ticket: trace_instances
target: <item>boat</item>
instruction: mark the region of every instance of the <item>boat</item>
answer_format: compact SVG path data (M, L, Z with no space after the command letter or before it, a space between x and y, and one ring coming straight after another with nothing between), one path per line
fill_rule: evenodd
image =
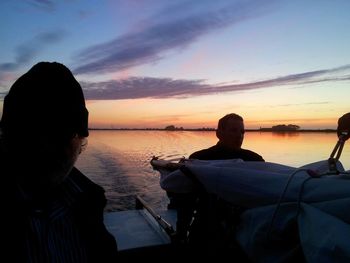
M348 244L350 237L350 171L346 171L339 160L345 142L350 136L350 112L338 120L338 140L329 158L299 167L295 167L269 162L245 162L239 159L210 161L194 160L183 158L177 161L160 159L154 156L150 161L152 167L160 173L160 185L165 191L181 195L195 194L199 200L205 196L206 202L214 199L229 205L224 208L244 208L238 212L239 221L232 225L228 224L230 237L238 249L231 250L231 245L223 252L233 256L240 251L247 257L246 261L235 260L239 262L307 262L311 263L326 262L350 262L350 248ZM192 230L188 228L185 236L179 236L179 210L154 211L138 196L138 210L109 213L105 218L107 229L116 237L122 257L126 259L143 259L177 261L185 256L189 247L202 255L220 256L224 250L214 250L217 239L212 240L213 235L206 235L213 221L198 230L201 234L199 240L200 246L188 246ZM198 215L210 216L221 210L206 209L206 213L200 213L196 206L190 225ZM203 239L208 239L209 242L202 243ZM212 249L214 254L206 253ZM200 247L203 243L206 247Z
M340 174L327 174L328 160L310 164L296 168L273 163L245 162L238 160L212 161L183 160L181 165L191 172L204 187L206 192L227 201L231 204L247 208L241 215L235 238L249 258L254 262L281 262L300 245L307 262L350 262L350 250L346 241L350 235L350 214L348 210L350 203L350 173L344 170L340 162L336 163ZM194 191L196 184L186 174L183 169L179 169L165 174L162 169L161 185L164 190L183 194ZM336 260L336 254L348 260ZM158 165L156 159L153 164ZM282 247L280 242L284 242Z
M300 167L293 167L271 162L245 162L239 159L206 161L198 160L182 159L176 163L154 157L150 163L160 172L160 185L165 191L180 194L186 194L200 191L231 204L234 207L244 207L243 211L239 215L239 222L236 227L233 237L250 261L257 262L350 262L350 248L348 244L350 237L350 171L345 170L339 159L346 140L350 138L350 112L339 118L337 131L338 139L329 159L307 164Z
M179 193L184 194L195 191L196 183L184 173L190 171L205 188L205 191L227 201L233 205L238 205L247 208L240 216L240 222L234 237L251 262L292 262L289 257L295 258L295 252L302 253L302 261L307 262L350 262L350 250L347 242L350 236L350 214L348 210L350 203L350 171L345 171L340 161L336 161L337 174L330 173L328 160L312 163L298 168L272 163L245 162L238 160L203 161L183 159L178 163L153 158L151 162L153 167L161 173L160 185L165 191L174 191L179 188ZM161 211L155 211L140 197L136 197L137 203L134 210L105 213L105 224L110 233L115 236L122 261L127 262L132 262L138 259L147 259L157 262L165 261L176 262L180 257L186 257L186 247L180 247L176 235L177 210L172 209Z

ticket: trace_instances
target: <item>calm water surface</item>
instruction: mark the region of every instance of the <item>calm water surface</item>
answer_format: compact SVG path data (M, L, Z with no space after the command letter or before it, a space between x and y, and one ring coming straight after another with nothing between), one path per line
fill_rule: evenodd
M91 179L105 188L108 201L106 211L134 209L134 195L140 195L156 209L165 209L167 202L167 197L159 185L159 173L151 168L150 161L153 155L166 159L173 159L187 157L194 151L212 146L218 142L214 132L182 131L90 131L88 149L80 157L76 166ZM279 163L296 167L312 162L326 159L327 160L337 141L336 133L296 133L246 132L244 143L242 147L259 153L266 161ZM341 162L346 169L350 169L350 145L345 145L341 158Z

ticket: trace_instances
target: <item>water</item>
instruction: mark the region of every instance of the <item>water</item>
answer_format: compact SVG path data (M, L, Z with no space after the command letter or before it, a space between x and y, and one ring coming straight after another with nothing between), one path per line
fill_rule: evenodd
M151 168L150 161L153 155L165 159L175 159L188 156L194 151L212 146L218 142L214 132L184 131L90 131L88 148L80 157L76 166L91 179L105 188L108 201L106 211L112 211L134 209L134 195L140 195L156 209L165 209L168 201L164 191L159 187L159 173ZM336 134L315 132L305 133L296 133L246 132L243 147L254 151L262 155L265 161L275 162L296 167L316 161L327 159L334 147L337 140ZM342 164L346 169L350 169L350 145L345 145L341 158Z

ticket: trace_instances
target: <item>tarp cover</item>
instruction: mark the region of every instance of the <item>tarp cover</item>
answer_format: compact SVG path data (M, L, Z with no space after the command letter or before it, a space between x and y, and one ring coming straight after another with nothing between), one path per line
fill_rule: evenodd
M327 175L328 167L328 161L322 161L310 164L297 168L269 162L245 162L239 159L231 160L210 161L186 160L183 163L204 186L209 193L213 193L222 198L234 204L248 208L241 216L241 220L236 237L239 243L254 262L283 262L294 251L301 248L307 262L350 262L350 175L346 174L340 162L337 163L338 170L345 173L338 175ZM163 189L167 191L182 193L191 192L195 187L194 182L179 170L171 172L159 169L161 175L160 184Z

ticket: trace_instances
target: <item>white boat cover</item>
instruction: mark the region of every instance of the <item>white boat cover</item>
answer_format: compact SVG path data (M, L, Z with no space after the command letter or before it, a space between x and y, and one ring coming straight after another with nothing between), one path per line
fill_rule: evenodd
M350 262L350 177L344 169L340 162L337 163L338 170L343 172L339 175L327 175L328 167L328 161L322 161L310 164L297 168L269 162L247 162L236 160L205 161L193 160L186 160L182 163L192 172L204 186L209 193L213 193L222 198L234 204L248 208L241 216L241 223L238 228L236 238L241 246L254 262L282 262L300 245L307 262ZM184 193L193 191L195 183L179 170L168 172L158 167L161 174L160 185L164 190L173 192ZM297 240L291 241L296 236Z

